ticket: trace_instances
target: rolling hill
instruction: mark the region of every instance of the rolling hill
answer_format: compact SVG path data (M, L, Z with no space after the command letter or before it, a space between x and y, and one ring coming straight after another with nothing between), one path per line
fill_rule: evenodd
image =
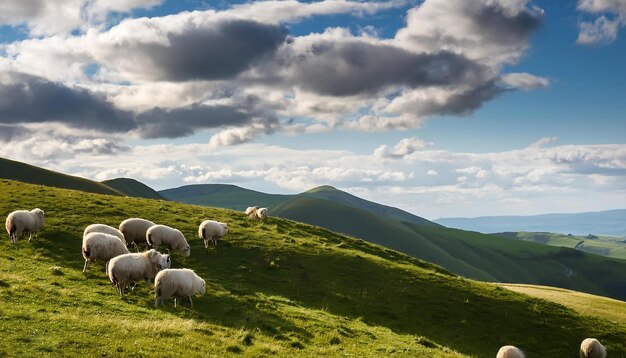
M586 252L604 256L622 259L626 259L626 239L613 237L591 235L579 236L540 232L504 232L502 233L496 233L492 235L509 239L521 240L535 242L547 245L572 248Z
M478 233L446 228L400 210L369 202L328 186L319 187L298 195L279 196L251 191L234 186L222 185L199 185L160 192L171 200L188 200L172 193L188 192L190 198L195 198L194 204L226 207L240 210L252 204L268 206L271 215L281 217L322 227L366 240L442 266L450 271L468 278L496 282L512 282L555 286L618 298L626 300L626 261L600 257L571 249L553 247L527 242L518 242ZM207 196L193 196L201 190Z
M482 357L493 356L502 344L516 344L530 356L559 357L576 356L580 342L585 337L597 337L606 345L609 357L626 357L626 327L610 318L585 315L565 306L456 276L439 267L394 251L317 227L273 217L264 223L248 221L241 212L162 201L87 193L0 180L0 213L5 215L15 207L41 207L47 214L45 228L31 244L22 238L15 246L5 239L0 241L0 300L7 304L0 307L0 355L29 356L86 356L98 355L131 356L215 356L236 355L260 357L326 356L377 356ZM173 307L171 302L158 309L153 309L153 294L147 284L143 282L122 301L106 279L102 264L93 264L87 274L82 273L83 260L79 252L82 230L89 223L101 222L115 225L126 217L140 216L178 228L186 235L192 248L190 258L174 253L173 267L191 267L207 281L207 294L194 300L194 307ZM198 223L207 218L228 222L232 232L216 247L205 250L195 235Z
M551 214L528 216L489 216L473 218L442 218L434 221L440 224L449 227L486 233L511 232L549 232L565 234L582 235L590 234L626 237L626 209L594 212L567 214Z
M151 199L164 200L166 199L155 191L155 190L144 184L136 180L128 178L116 178L114 179L102 181L102 183L118 191L127 196Z
M0 178L5 179L9 179L27 183L43 185L61 188L79 190L87 192L112 195L123 195L122 193L104 184L79 177L64 174L39 167L30 165L22 162L0 158Z

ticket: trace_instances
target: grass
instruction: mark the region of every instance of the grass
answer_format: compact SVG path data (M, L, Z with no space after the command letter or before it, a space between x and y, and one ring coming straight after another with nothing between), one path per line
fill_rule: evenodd
M626 302L612 299L605 297L597 296L575 291L552 287L545 286L514 284L498 284L501 286L516 292L522 293L548 300L564 305L586 315L598 317L612 321L626 327Z
M136 180L128 178L116 178L114 179L106 180L102 182L102 183L118 191L127 196L143 198L153 199L157 199L165 200L165 198L163 197L154 190L146 185Z
M4 215L17 208L41 207L47 214L45 228L32 243L22 239L13 246L5 236L0 245L0 355L19 356L227 356L365 356L478 357L493 356L502 344L515 344L532 356L555 357L575 356L581 340L592 335L606 344L610 357L626 357L626 328L610 319L585 315L565 306L456 276L442 268L391 250L320 228L283 219L271 218L265 223L251 222L240 212L161 201L91 194L0 180L0 213ZM207 281L207 295L194 298L194 307L173 307L172 301L157 310L153 308L153 291L143 282L122 301L105 277L103 264L94 263L86 274L82 273L83 260L80 254L81 233L84 227L95 222L116 225L126 217L140 216L178 228L186 235L192 248L190 258L174 253L172 266L192 268ZM228 222L230 232L217 248L205 249L196 235L197 225L206 217Z

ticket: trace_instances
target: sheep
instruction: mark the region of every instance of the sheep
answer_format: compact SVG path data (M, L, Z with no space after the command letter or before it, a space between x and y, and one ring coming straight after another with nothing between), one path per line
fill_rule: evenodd
M32 239L33 235L43 227L45 214L40 208L36 208L30 211L20 210L11 212L6 219L5 226L10 239L13 244L16 244L17 238L27 232L29 233L29 243Z
M93 232L104 233L118 237L120 241L126 245L127 243L122 232L115 228L108 225L102 224L91 224L84 229L83 238L88 234Z
M227 234L228 230L227 224L211 220L205 220L200 224L198 233L199 237L204 240L205 248L209 248L208 247L209 240L213 242L216 247L217 245L217 241L222 237Z
M496 358L525 358L525 356L523 352L518 348L514 346L510 345L506 345L501 347L498 352Z
M146 241L153 249L158 250L159 246L163 244L168 246L168 254L170 249L178 250L183 252L185 256L190 256L190 247L187 241L181 231L164 225L154 225L149 228L146 233Z
M138 251L137 243L146 243L146 232L149 228L155 224L151 221L139 218L130 218L125 220L120 223L119 230L124 236L127 244L133 244L136 250Z
M258 208L260 209L256 210L256 218L261 221L265 220L266 219L268 215L268 211L267 208Z
M580 351L580 358L606 358L606 352L605 348L597 339L593 338L586 338L581 342Z
M245 211L245 214L249 217L247 218L253 219L251 218L256 218L256 212L259 208L256 206L252 207L248 207Z
M177 298L188 298L191 306L193 307L193 303L192 296L198 293L205 295L206 286L205 281L196 274L193 270L187 269L166 269L159 272L155 279L155 308L162 304L164 300L174 296L174 307L177 307Z
M124 254L128 254L129 252L125 244L116 236L100 232L87 233L83 238L82 249L82 254L85 260L83 274L87 269L90 261L101 260L105 261L105 272L108 267L109 260L117 256Z
M141 253L131 253L118 256L110 260L107 273L113 286L116 286L118 291L122 298L124 298L124 289L132 283L136 282L142 279L149 281L153 279L160 270L171 267L171 260L170 255L165 254L161 254L152 248L151 250Z

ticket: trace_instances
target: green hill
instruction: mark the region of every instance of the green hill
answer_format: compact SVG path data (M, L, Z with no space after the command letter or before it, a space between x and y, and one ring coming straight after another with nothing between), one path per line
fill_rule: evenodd
M391 219L410 222L420 225L436 226L440 225L402 210L362 199L327 185L318 187L300 194L290 195L268 194L231 185L223 184L199 184L164 190L159 193L170 200L184 203L226 208L237 210L242 210L253 205L272 209L277 206L302 197L330 200L337 203L364 210Z
M246 209L247 207L256 205L262 207L269 207L286 200L291 196L287 195L269 194L242 188L234 185L218 184L199 184L197 185L190 185L159 191L159 194L170 200L184 203L226 208L241 211Z
M596 337L606 345L609 357L626 357L626 327L609 319L587 316L561 305L513 292L493 285L460 278L436 266L385 248L308 225L273 217L262 224L247 220L241 212L144 199L100 195L0 180L0 212L5 215L16 207L40 207L47 212L46 226L33 243L23 239L13 246L6 238L0 241L0 309L0 355L19 356L221 356L238 354L249 357L344 356L491 357L502 344L514 344L524 350L529 357L576 357L580 342L586 337ZM86 275L81 272L83 264L80 249L82 229L90 223L99 222L115 225L126 217L140 216L178 228L186 235L192 248L190 258L174 253L173 267L191 267L207 281L207 295L194 299L194 307L174 307L170 302L163 308L153 309L153 293L145 282L121 300L106 278L101 264L93 264ZM195 234L199 223L206 217L228 222L231 231L218 247L205 250Z
M113 195L123 195L120 192L104 184L79 177L68 175L20 162L2 158L0 158L0 178L14 180L34 184L50 186L60 188L71 189L94 193Z
M626 239L606 236L586 235L581 235L577 236L543 232L503 232L492 235L509 239L521 240L535 242L547 245L572 248L586 252L604 256L622 259L626 259Z
M165 200L165 198L159 194L155 190L144 184L136 180L129 178L116 178L114 179L106 180L102 182L104 184L128 196L135 197L151 199L158 199Z

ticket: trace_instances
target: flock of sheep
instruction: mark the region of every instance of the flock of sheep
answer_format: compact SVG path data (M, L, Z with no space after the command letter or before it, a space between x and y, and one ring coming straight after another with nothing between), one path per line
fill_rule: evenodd
M87 270L89 263L96 260L104 261L107 274L111 282L117 289L122 299L126 289L142 280L150 281L154 279L155 289L155 308L173 296L175 308L179 299L187 298L193 307L192 295L205 293L205 281L191 269L171 269L171 256L155 251L162 245L167 247L168 253L172 250L179 250L186 256L190 256L190 247L181 231L165 225L158 225L148 220L137 218L123 220L118 229L104 224L93 224L86 227L83 234L82 253L85 260L83 272ZM43 227L45 214L40 208L29 211L21 210L10 213L6 220L6 229L11 241L15 244L19 236L28 233L30 242L33 235ZM199 226L198 235L203 241L206 249L211 241L215 245L228 231L228 224L206 219ZM580 344L580 358L606 358L606 349L596 338L587 338ZM508 345L500 348L495 358L525 358L524 352L514 346ZM268 215L268 209L254 206L246 208L245 213L251 219L264 220ZM131 243L138 252L138 244L145 244L151 248L146 252L130 253L127 247Z
M186 298L193 307L192 295L206 293L205 281L191 269L171 269L170 249L180 251L186 256L190 256L190 246L180 230L164 225L159 225L143 218L131 218L120 222L119 229L103 224L91 224L84 229L81 253L85 261L83 271L87 271L90 261L105 261L105 270L111 282L122 298L129 287L132 289L140 280L155 281L155 307L159 306L165 299L174 298L175 308L179 299ZM11 242L15 244L20 236L29 233L29 241L44 225L44 212L38 208L30 211L22 210L14 211L7 216L5 226ZM199 225L198 234L207 249L210 243L216 246L218 242L228 231L228 224L206 219ZM250 207L244 212L251 218L263 220L268 216L267 208ZM130 253L128 249L130 244L139 252L139 245L145 245L150 249L144 252ZM157 251L161 245L167 248L168 254L162 254Z

